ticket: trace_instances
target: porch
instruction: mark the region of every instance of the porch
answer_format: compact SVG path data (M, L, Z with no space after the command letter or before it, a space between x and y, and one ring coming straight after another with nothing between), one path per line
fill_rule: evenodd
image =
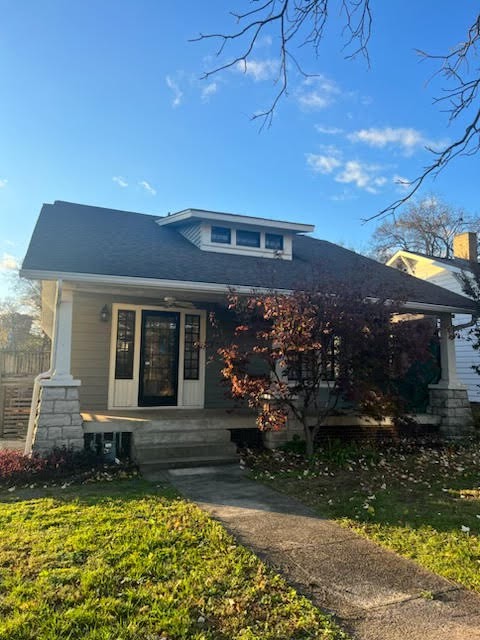
M133 457L141 466L154 465L158 468L229 462L236 459L236 448L230 437L233 430L255 429L255 416L250 412L237 410L232 400L226 397L220 374L221 364L209 356L208 313L213 308L220 309L225 297L184 291L176 299L165 290L148 292L130 287L113 292L84 286L63 284L57 287L52 324L53 345L52 368L38 380L33 400L26 450L47 451L54 446L83 447L85 434L128 433ZM434 314L440 319L441 380L430 388L430 404L427 417L419 419L427 425L438 425L445 435L457 437L470 429L471 415L465 390L457 377L451 311ZM288 429L282 433L273 432L265 437L266 446L274 447L291 438L299 430L290 423ZM366 418L337 416L328 419L328 426L344 421L342 426L368 426ZM417 303L405 310L433 314L433 309L424 309ZM197 341L204 342L206 337L207 349L197 349ZM387 421L380 427L391 428Z
M243 430L256 429L255 415L250 411L241 409L233 411L210 409L185 410L179 409L138 409L136 410L85 411L81 413L84 434L95 434L100 437L97 440L99 446L106 434L112 434L111 446L115 448L121 440L115 440L115 434L128 434L131 458L145 471L174 467L196 466L206 464L222 464L238 461L236 442L239 438L232 437L234 431L241 436ZM95 444L94 435L89 439Z

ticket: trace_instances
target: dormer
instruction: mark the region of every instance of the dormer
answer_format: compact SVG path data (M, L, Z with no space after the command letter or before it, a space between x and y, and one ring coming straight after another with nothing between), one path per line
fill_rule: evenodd
M314 232L314 225L296 223L234 214L192 209L187 209L156 220L160 226L169 226L175 229L193 244L203 251L217 252L258 257L292 260L292 239L295 234Z

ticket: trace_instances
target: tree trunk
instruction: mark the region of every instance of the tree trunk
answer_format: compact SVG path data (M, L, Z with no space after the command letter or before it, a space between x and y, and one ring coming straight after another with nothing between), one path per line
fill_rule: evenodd
M309 457L313 456L314 450L314 436L312 431L305 423L304 425L304 429L306 445L306 455Z

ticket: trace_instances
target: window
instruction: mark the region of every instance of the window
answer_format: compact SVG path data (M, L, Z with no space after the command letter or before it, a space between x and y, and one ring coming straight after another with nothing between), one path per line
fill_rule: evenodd
M320 375L320 379L324 381L334 381L337 375L338 367L339 337L328 336L325 340L324 348L319 351L311 351L303 353L295 353L290 355L288 359L288 365L286 374L289 381L314 381L316 375Z
M283 237L281 234L266 233L265 240L265 248L274 250L279 251L283 251L284 246Z
M231 244L231 230L225 227L211 226L211 242L214 243Z
M241 230L237 230L236 235L236 243L238 246L242 246L258 248L260 247L260 232Z
M133 379L134 352L135 330L135 311L131 310L119 310L118 313L115 370L115 379Z
M186 314L185 319L184 350L184 380L199 380L199 364L200 348L199 344L200 336L200 316Z

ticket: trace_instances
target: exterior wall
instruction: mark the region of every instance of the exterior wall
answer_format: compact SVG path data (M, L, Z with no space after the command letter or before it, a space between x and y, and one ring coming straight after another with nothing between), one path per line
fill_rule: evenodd
M82 381L80 389L80 404L83 409L106 409L108 402L108 390L111 322L100 322L100 311L105 304L110 305L113 301L113 297L100 294L75 293L73 301L72 344L71 364L73 377Z
M186 225L179 228L179 232L187 239L193 244L200 248L202 236L201 227L200 222L194 222L196 223Z
M215 309L216 320L221 327L218 336L211 323L207 322L207 357L205 387L205 408L212 409L233 409L239 403L228 397L227 388L222 382L221 370L222 366L216 351L222 341L224 343L233 337L233 324L229 321L228 314L217 309Z
M73 304L72 347L72 375L83 382L80 388L80 402L83 410L104 410L108 408L109 392L110 354L112 323L112 316L107 323L100 320L100 312L103 306L107 305L110 311L113 303L120 303L155 307L161 305L159 299L149 298L138 298L121 295L108 295L95 293L75 292ZM231 402L225 401L224 396L225 389L218 384L220 377L219 371L220 367L219 362L213 362L206 367L206 387L208 391L205 395L209 397L210 403L209 408L220 408L233 406Z

